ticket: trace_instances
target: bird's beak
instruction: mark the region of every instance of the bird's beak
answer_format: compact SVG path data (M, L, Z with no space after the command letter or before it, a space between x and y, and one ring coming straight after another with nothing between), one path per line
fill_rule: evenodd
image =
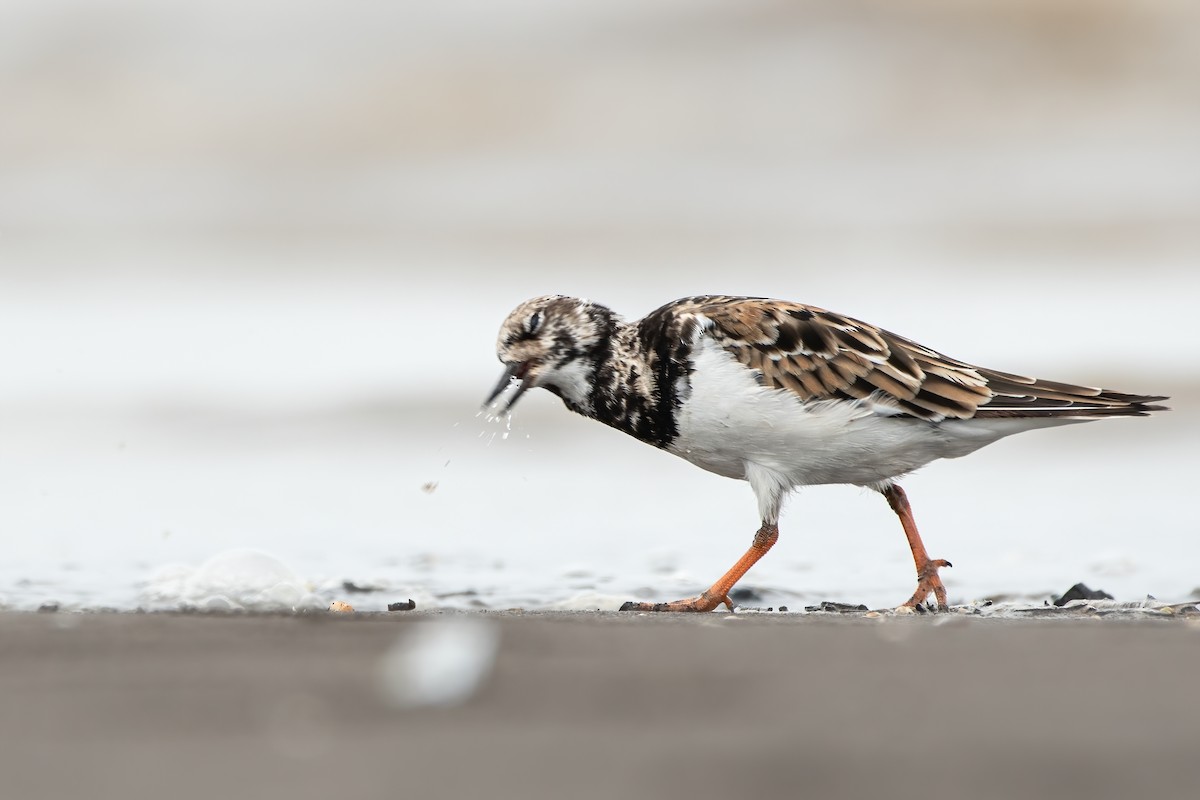
M532 385L525 378L530 365L528 361L520 363L508 364L498 383L483 404L484 410L489 410L498 415L508 413L523 393ZM500 405L493 408L493 404L515 383L516 388L508 397L500 399Z

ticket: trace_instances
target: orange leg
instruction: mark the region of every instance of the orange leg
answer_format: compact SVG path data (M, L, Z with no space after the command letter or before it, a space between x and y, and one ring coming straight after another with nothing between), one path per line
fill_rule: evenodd
M935 596L939 610L948 610L946 591L938 574L939 567L952 567L951 563L943 559L930 559L917 529L906 494L898 485L892 484L882 491L890 506L900 519L912 553L917 573L918 584L915 593L902 605L910 608L924 602L931 593Z
M749 550L712 586L696 597L667 603L626 602L619 610L630 611L708 612L723 604L733 611L733 605L728 596L729 591L760 558L774 545L778 538L778 527L774 524L764 523L756 534Z

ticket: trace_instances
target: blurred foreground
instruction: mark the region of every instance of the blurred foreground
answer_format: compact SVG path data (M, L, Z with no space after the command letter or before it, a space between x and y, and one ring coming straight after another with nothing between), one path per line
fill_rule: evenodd
M0 615L0 729L5 796L30 800L85 796L94 800L149 797L430 798L788 797L1009 800L1015 797L1102 800L1193 798L1200 776L1194 745L1200 737L1200 693L1193 691L1200 636L1195 620L1136 624L1093 619L1032 623L950 617L867 620L786 616L472 615L494 651L482 655L488 668L476 693L451 706L403 707L384 689L394 650L419 632L465 620L418 613L368 618L189 617L146 615Z

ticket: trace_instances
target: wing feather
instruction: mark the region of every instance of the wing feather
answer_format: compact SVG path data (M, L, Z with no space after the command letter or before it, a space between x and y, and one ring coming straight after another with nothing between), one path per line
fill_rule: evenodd
M1127 394L1032 378L971 365L869 324L813 306L786 301L730 296L707 296L681 299L662 310L697 318L702 332L757 374L762 385L792 392L805 402L840 399L870 404L883 413L904 415L931 421L977 417L1010 417L1139 415L1162 407L1150 404L1167 398Z

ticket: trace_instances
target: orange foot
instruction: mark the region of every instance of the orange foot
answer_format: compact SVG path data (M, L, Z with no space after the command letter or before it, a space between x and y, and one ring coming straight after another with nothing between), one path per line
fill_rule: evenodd
M918 585L910 599L903 604L904 607L915 608L926 600L932 592L936 600L938 611L948 611L947 597L945 588L939 577L938 569L942 567L953 567L949 561L942 559L933 559L926 562L924 566L918 570Z
M627 602L621 607L620 611L683 612L708 612L723 604L732 612L734 607L727 594L743 576L773 545L778 537L778 529L775 524L764 521L756 535L750 548L716 583L696 597L667 603L653 603Z
M626 602L621 606L620 611L684 612L706 612L711 611L721 604L726 605L731 612L734 606L727 596L717 596L707 591L696 597L667 603Z

